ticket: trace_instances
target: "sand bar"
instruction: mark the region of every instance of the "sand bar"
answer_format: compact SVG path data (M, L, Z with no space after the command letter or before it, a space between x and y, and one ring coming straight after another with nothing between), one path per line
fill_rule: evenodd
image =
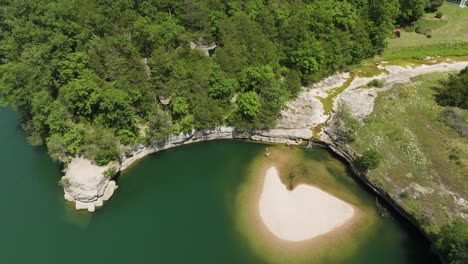
M295 242L304 241L329 232L338 227L344 224L352 218L354 214L354 210L352 206L337 198L317 188L307 185L301 184L291 191L287 189L280 179L276 168L272 167L267 170L264 181L263 189L259 201L259 211L261 219L268 229L276 236L283 240Z

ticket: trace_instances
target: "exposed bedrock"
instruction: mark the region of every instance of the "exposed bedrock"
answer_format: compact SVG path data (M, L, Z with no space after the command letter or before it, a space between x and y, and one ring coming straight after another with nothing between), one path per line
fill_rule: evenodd
M356 153L340 150L335 143L333 130L330 126L334 111L325 111L322 100L333 100L333 110L337 108L340 101L345 102L349 107L352 116L358 119L363 119L372 113L375 99L380 91L391 89L396 84L409 82L413 77L432 72L443 72L460 70L468 66L468 61L453 62L449 61L442 63L430 65L422 65L414 67L385 66L385 62L378 66L386 72L370 78L353 77L348 73L341 73L329 77L311 87L305 87L298 97L287 104L287 108L280 114L276 127L269 130L241 131L233 127L224 126L211 129L197 130L187 133L169 135L166 141L150 145L138 145L127 154L121 156L120 162L103 167L97 166L91 161L81 157L74 158L65 169L65 175L62 181L64 187L66 199L75 203L77 209L86 209L91 212L101 205L111 197L117 186L111 177L106 177L103 172L113 166L119 171L123 170L139 159L149 154L182 145L198 142L221 139L247 139L270 143L283 143L298 144L312 139L314 129L319 130L317 135L321 141L348 161L353 169ZM382 88L362 88L370 81L375 78L385 80L386 85ZM356 175L362 179L366 179L365 175L355 170ZM374 187L371 188L385 197L385 192ZM336 89L345 87L339 94L334 94ZM389 203L398 203L389 199Z
M104 202L109 200L117 186L110 176L105 176L104 172L112 167L115 167L117 172L120 168L120 163L113 163L106 166L99 166L95 164L90 160L82 157L78 157L73 159L68 165L65 171L65 175L61 180L65 192L64 196L67 201L75 202L76 210L85 209L90 212L94 212L96 207L102 206Z

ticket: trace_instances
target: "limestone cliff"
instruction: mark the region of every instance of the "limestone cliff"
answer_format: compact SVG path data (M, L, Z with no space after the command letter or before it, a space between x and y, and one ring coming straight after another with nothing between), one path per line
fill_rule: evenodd
M285 143L296 144L313 139L313 131L318 132L316 136L324 143L350 163L357 176L368 182L363 171L358 170L354 161L358 154L351 150L346 146L339 146L335 143L333 130L329 127L333 118L333 111L326 110L324 104L331 100L334 110L340 101L347 103L354 118L363 119L372 113L374 102L378 92L393 88L393 84L409 82L411 78L425 73L461 70L468 65L468 62L457 62L447 61L442 63L416 66L412 67L386 66L382 62L379 66L383 73L370 78L361 78L352 76L348 73L342 73L329 77L309 88L304 87L298 98L288 103L287 108L281 113L276 127L270 130L240 131L233 127L221 127L210 129L192 131L188 133L169 135L166 141L146 146L140 144L134 148L127 154L123 155L119 163L110 165L106 167L100 167L83 158L75 158L67 167L65 171L65 198L76 203L76 209L87 209L91 212L109 198L117 187L114 181L104 176L103 172L113 165L119 170L124 170L137 160L149 154L186 144L197 142L220 139L247 139L271 143ZM382 88L363 88L364 84L375 78L385 79L386 85ZM385 197L385 192L369 184L369 186L375 191ZM398 206L397 202L390 199L388 201ZM404 215L404 209L398 209Z

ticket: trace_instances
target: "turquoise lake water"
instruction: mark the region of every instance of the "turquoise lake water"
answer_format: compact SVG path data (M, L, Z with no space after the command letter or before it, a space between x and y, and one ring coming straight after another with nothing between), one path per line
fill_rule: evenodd
M191 145L165 151L147 157L121 174L117 181L119 188L112 199L95 213L76 212L70 204L65 203L62 190L57 183L61 175L61 167L50 159L45 148L29 146L14 111L9 108L0 108L0 263L10 264L23 263L68 263L164 263L268 263L249 244L236 227L233 206L239 186L246 180L248 164L264 151L265 145L236 141L217 141ZM427 243L411 228L398 219L390 217L379 220L372 228L372 232L368 237L356 239L359 250L338 263L390 263L401 264L436 263ZM373 197L356 183L346 173L330 171L330 177L347 183L357 196L371 206ZM323 149L306 150L311 157L322 157L324 162L337 162L332 155ZM286 263L296 263L292 256ZM315 258L309 263L318 263ZM319 263L332 263L324 260Z

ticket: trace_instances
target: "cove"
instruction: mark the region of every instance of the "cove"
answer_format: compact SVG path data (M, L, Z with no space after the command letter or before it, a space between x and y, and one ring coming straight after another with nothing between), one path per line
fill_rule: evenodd
M216 141L190 145L150 155L122 173L117 180L120 187L113 198L105 206L93 214L75 211L72 206L64 202L62 189L57 183L61 175L61 167L52 161L43 147L31 147L26 141L15 112L9 108L0 108L0 263L170 263L273 263L279 260L288 263L437 263L429 250L429 245L415 231L396 216L382 218L377 216L374 196L353 180L342 163L326 150L318 149L292 149L295 162L304 166L278 167L281 174L294 180L294 184L306 183L315 185L366 212L371 223L363 232L336 242L341 248L318 251L313 248L300 259L288 254L275 255L276 260L266 257L264 253L276 247L263 242L270 241L260 233L246 206L253 202L247 200L265 161L262 156L266 145L237 141ZM272 158L279 157L272 148ZM353 248L347 250L351 240Z

